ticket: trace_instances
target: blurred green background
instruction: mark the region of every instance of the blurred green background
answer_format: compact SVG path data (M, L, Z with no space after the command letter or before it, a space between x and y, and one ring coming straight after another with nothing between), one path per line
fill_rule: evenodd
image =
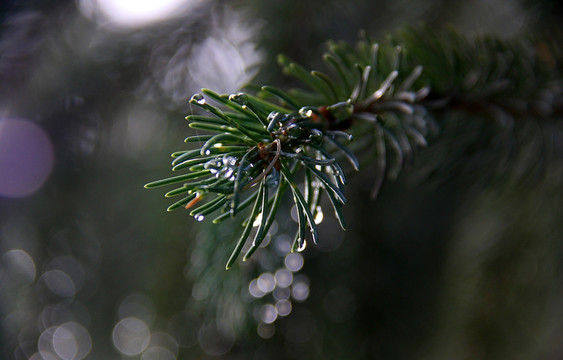
M144 190L144 183L170 175L169 154L180 149L190 131L184 118L191 110L186 101L203 86L222 93L234 92L249 82L285 87L291 84L276 67L275 56L281 52L309 67L322 68L321 57L327 39L355 41L360 28L377 39L406 26L423 23L434 29L452 25L465 34L492 33L504 38L517 38L533 32L561 32L562 6L556 1L507 0L454 2L441 0L393 1L234 1L192 0L142 1L112 0L11 0L0 4L0 359L144 359L563 359L563 213L561 125L553 126L553 156L537 160L548 162L548 172L532 182L510 177L487 183L481 182L482 168L439 174L430 179L422 176L428 156L423 156L395 182L386 184L376 202L368 198L373 174L368 168L351 180L345 212L350 229L343 234L330 213L320 225L321 245L307 248L302 257L284 258L291 217L280 220L267 248L260 251L255 260L224 272L224 263L233 244L234 225L198 223L182 211L167 213L163 192ZM270 276L280 269L294 281L279 291L263 295ZM280 298L286 309L269 318L272 303ZM475 152L485 165L491 153Z

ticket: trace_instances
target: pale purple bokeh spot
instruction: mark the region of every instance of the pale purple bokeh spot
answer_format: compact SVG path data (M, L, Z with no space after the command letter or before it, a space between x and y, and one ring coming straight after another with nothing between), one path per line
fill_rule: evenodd
M15 198L30 195L39 189L49 177L53 166L54 156L53 146L46 132L39 126L29 121L18 119L0 119L0 196Z

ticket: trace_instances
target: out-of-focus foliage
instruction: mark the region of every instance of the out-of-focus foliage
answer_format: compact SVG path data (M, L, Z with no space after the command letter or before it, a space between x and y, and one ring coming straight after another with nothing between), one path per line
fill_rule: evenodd
M479 1L469 4L441 1L273 2L242 0L227 4L210 1L186 1L163 10L127 6L127 1L29 1L8 1L1 4L0 63L0 215L0 357L7 359L117 359L129 356L143 359L208 358L240 359L335 358L424 358L557 359L561 357L561 223L561 105L545 120L530 113L510 131L494 121L500 118L451 113L434 146L419 154L411 169L383 188L376 203L369 200L375 169L368 167L351 180L345 214L349 229L342 234L337 220L327 213L319 227L320 245L286 258L296 223L290 216L271 226L268 249L259 248L249 263L223 270L233 245L214 240L232 238L233 225L197 224L184 213L163 213L161 195L144 191L143 184L170 171L162 161L186 135L187 99L204 86L225 94L236 91L257 75L256 82L284 86L289 82L273 62L279 52L315 69L326 39L354 41L360 28L382 40L398 28L424 21L431 30L450 23L468 35L491 32L503 39L526 36L546 41L531 43L556 68L561 68L560 34L561 8L556 1ZM136 15L107 16L108 5L114 11L135 11ZM536 72L521 79L531 89ZM442 80L448 82L450 74L444 69ZM501 158L507 148L510 162Z

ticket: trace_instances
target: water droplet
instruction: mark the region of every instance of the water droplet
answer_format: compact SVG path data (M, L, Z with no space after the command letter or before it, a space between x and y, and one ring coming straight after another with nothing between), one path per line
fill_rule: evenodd
M259 213L255 219L253 223L253 227L258 227L260 224L262 220L262 213Z
M274 168L273 167L270 173L267 177L266 180L266 184L268 187L272 187L275 188L279 185L280 173Z
M231 156L225 156L227 155L223 156L222 161L223 165L228 166L235 166L237 162L237 160L235 157Z
M319 224L323 221L324 217L321 206L317 206L316 209L316 214L314 220L315 224Z
M191 103L195 103L194 102L200 105L205 105L206 103L205 98L200 94L194 94L190 100Z
M215 148L220 148L224 145L221 143L217 143L212 146Z
M205 153L205 155L210 155L211 153L211 151L210 150L206 150Z
M299 110L299 114L303 117L309 118L313 115L313 111L310 109L306 108L302 108Z
M275 119L279 114L279 112L273 111L271 112L270 112L267 118L268 122L269 122Z
M231 178L233 176L234 170L231 168L224 168L222 172L223 172L222 176L227 179Z
M298 126L294 124L290 124L292 125L287 126L286 130L287 132L287 136L292 139L296 139L298 138L302 135L303 131L302 131L301 127Z
M200 221L199 222L203 221L205 217L204 216L204 215L199 214L195 216L196 221Z
M240 105L244 105L248 104L248 98L246 94L242 93L238 93L236 94L232 94L229 96L229 100L237 103Z
M323 138L324 135L323 135L322 131L321 131L317 129L311 129L308 138L315 144L319 144L322 142Z

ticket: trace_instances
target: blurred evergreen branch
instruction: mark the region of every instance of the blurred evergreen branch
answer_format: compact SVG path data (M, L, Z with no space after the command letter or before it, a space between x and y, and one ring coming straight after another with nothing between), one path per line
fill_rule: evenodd
M435 33L419 28L404 31L379 44L363 33L355 47L343 42L328 42L328 51L323 57L331 73L307 70L284 56L277 58L284 72L306 85L306 89L282 90L268 85L245 93L221 95L207 89L193 96L189 102L206 113L188 115L189 127L211 134L190 136L184 141L197 144L196 148L173 153L172 171L187 170L184 174L148 183L145 187L150 188L176 184L180 186L166 193L166 197L182 196L167 209L185 207L198 222L209 216L215 216L213 222L217 223L243 212L243 231L226 266L231 267L242 251L253 228L257 227L253 241L244 256L245 261L261 245L279 210L282 198L289 188L297 212L298 226L292 251L304 250L308 235L315 244L318 240L316 217L322 213L321 196L327 196L342 228L346 228L342 212L346 199L344 192L349 169L359 170L361 162L374 163L377 171L372 193L375 198L385 179L395 179L405 166L413 163L415 155L437 135L439 128L459 119L469 122L474 118L495 120L505 129L513 129L516 121L529 120L540 122L560 119L563 106L563 90L559 70L560 62L557 42L511 41L490 37L468 38L453 31Z

